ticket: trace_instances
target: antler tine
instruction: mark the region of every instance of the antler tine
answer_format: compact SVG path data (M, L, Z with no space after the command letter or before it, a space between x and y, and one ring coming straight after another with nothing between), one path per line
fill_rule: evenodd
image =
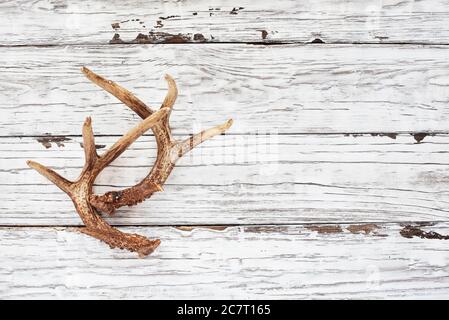
M98 158L98 155L96 151L95 143L95 139L93 133L91 122L91 118L87 117L83 125L82 133L83 137L83 146L85 154L85 165L84 170L88 170L92 168Z
M172 157L176 157L180 158L195 147L207 140L211 138L224 132L232 126L234 120L230 119L224 123L200 132L188 138L181 142L179 142L173 147L174 153Z
M103 195L92 195L90 200L92 205L99 210L110 214L114 213L115 209L126 205L130 206L138 203L148 198L155 192L162 191L162 187L172 170L177 160L198 145L207 140L226 131L232 124L232 120L229 120L223 124L203 131L181 142L176 141L173 139L169 125L169 112L166 116L162 118L158 124L151 127L156 139L158 149L156 162L148 175L139 183L134 186L118 191L107 192ZM111 81L103 78L90 71L86 72L83 68L83 71L89 79L115 96L144 119L150 115L152 111L147 106L128 91ZM161 106L161 110L168 108L171 111L176 100L178 92L175 80L169 74L165 75L168 86L168 91L164 100ZM127 92L126 97L131 96L135 98L134 100L128 99L123 99L123 92Z
M172 109L178 95L178 91L175 80L169 75L167 73L165 76L165 80L167 81L168 87L168 91L164 100L161 106L161 108L167 107L168 108Z
M129 131L101 156L96 155L94 137L90 118L87 118L83 126L83 145L85 153L85 164L79 178L74 182L70 182L52 170L32 161L27 162L30 167L36 170L68 194L72 200L79 215L86 227L78 229L82 232L103 241L113 248L116 247L136 252L141 256L147 255L153 251L160 243L160 239L150 240L140 235L124 233L111 226L97 214L90 202L94 182L99 173L110 163L126 150L128 146L144 133L152 126L156 125L169 111L167 108L163 108L145 119Z
M129 91L121 86L112 81L108 80L97 74L85 67L82 67L81 71L84 73L87 78L114 96L130 108L142 118L144 119L151 115L151 114L155 112L133 94Z

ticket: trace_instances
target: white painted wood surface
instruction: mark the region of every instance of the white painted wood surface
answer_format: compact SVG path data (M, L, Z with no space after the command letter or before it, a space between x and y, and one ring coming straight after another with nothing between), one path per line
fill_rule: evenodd
M419 145L411 135L400 135L395 138L366 135L357 137L340 135L299 135L245 136L225 135L206 142L188 156L181 159L161 193L157 193L149 200L134 207L120 209L110 221L115 224L136 225L275 223L394 221L439 221L447 219L449 196L448 187L449 139L447 135L425 137ZM0 220L2 225L72 225L81 223L69 198L56 187L26 165L25 160L32 159L50 166L69 179L76 179L83 166L83 151L80 146L81 138L73 137L58 147L54 142L48 149L33 138L2 138L0 157L4 163L0 172ZM148 173L155 158L156 149L153 137L143 137L101 174L97 181L99 193L137 183ZM109 148L117 137L98 137L97 143Z
M111 25L118 22L120 27L116 30L124 41L133 41L139 33L147 34L152 31L188 35L201 34L209 42L309 42L319 38L327 43L449 43L449 9L445 0L428 0L424 1L406 0L343 0L339 1L327 0L309 0L305 1L285 0L273 2L244 0L232 3L222 0L204 1L149 1L143 0L121 1L84 1L80 0L52 1L41 0L37 1L5 1L0 4L1 17L0 22L0 45L99 44L107 44L112 38L115 32ZM262 36L262 29L267 32L264 40ZM234 14L229 14L235 7Z
M123 228L127 230L162 239L162 244L153 255L145 259L138 259L135 255L115 249L111 250L97 240L63 228L24 228L18 229L0 228L0 264L0 298L100 298L104 299L161 298L211 299L216 298L254 299L271 298L402 298L446 298L449 287L449 248L446 241L415 238L408 239L400 235L401 225L389 224L372 230L369 234L356 232L352 226L340 226L342 232L332 233L318 233L315 226L304 227L298 226L248 226L230 227L222 231L199 228L185 231L169 227ZM449 224L437 224L430 229L443 233L449 233Z
M171 1L20 1L0 2L0 272L0 298L197 298L449 298L448 240L407 238L399 232L411 221L424 230L449 235L449 157L449 4L442 0L415 1L411 0L338 0L257 2L246 0L231 5L223 0ZM121 209L107 221L122 228L162 239L162 245L147 259L138 259L134 254L107 248L104 244L67 228L81 223L68 197L24 164L29 158L50 166L69 178L76 178L82 165L81 126L86 116L92 116L100 153L140 119L115 99L88 81L79 70L84 65L130 89L151 106L158 106L166 94L165 73L175 76L180 92L171 123L177 136L185 136L233 117L235 122L229 133L210 140L178 163L162 192L138 206ZM97 192L129 186L145 176L156 154L152 135L142 137L97 179ZM116 32L125 43L151 31L157 42L185 42L174 44L108 44ZM303 45L315 39L326 43Z
M275 46L231 45L227 44L207 45L179 45L84 46L38 48L2 48L0 111L9 121L0 128L0 136L42 135L48 133L55 135L80 135L81 125L86 116L92 116L96 124L94 128L96 134L119 135L136 124L138 117L107 93L88 81L79 70L84 65L105 76L122 84L150 105L159 106L166 94L166 84L163 78L164 72L174 76L179 85L180 94L171 121L176 133L185 134L220 123L233 116L235 123L228 133L278 132L283 133L399 132L431 131L448 132L446 125L449 121L449 47L346 45Z

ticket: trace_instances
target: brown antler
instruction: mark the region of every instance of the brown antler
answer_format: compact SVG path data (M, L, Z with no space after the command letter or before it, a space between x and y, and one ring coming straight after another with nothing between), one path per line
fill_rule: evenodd
M110 148L100 156L97 155L91 123L91 119L87 118L83 126L83 144L85 155L85 163L82 171L78 179L72 182L64 178L52 170L34 161L27 161L28 165L37 171L48 179L70 196L80 217L86 227L79 229L84 233L103 241L113 248L116 247L136 252L141 256L150 254L160 243L160 239L150 240L140 235L124 233L111 226L96 213L89 201L92 194L92 187L96 178L101 171L122 153L139 137L150 128L166 117L169 112L169 108L162 108L157 112L148 117L122 137Z
M114 191L108 192L103 195L91 195L90 202L94 207L101 211L111 214L118 208L126 205L130 206L140 202L148 198L155 192L162 191L162 187L172 170L177 160L189 151L204 141L224 132L233 124L231 119L221 125L216 126L198 133L183 141L179 142L173 138L169 125L169 117L178 93L175 81L168 74L164 77L168 83L168 92L163 102L160 110L167 109L169 110L160 120L157 124L151 127L156 139L158 151L156 160L149 174L139 183L129 188L119 191ZM116 97L136 113L144 120L154 114L153 110L147 106L139 99L126 89L117 84L98 75L86 68L81 69L86 77L99 86Z

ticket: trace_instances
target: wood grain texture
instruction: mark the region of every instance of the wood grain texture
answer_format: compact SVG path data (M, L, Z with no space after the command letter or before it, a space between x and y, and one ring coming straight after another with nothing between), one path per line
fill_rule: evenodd
M224 228L187 228L155 227L121 228L125 231L161 238L162 244L151 257L140 259L125 251L107 249L105 245L94 239L64 228L0 228L0 262L0 295L1 299L24 298L77 298L126 299L139 298L190 299L219 298L223 299L314 298L396 298L400 299L423 298L447 298L449 291L449 247L446 240L407 238L400 235L402 225L388 224L373 227L346 225L330 228L338 231L329 232L322 226L244 226ZM445 223L420 228L445 234L449 234L449 225ZM372 230L367 233L357 230Z
M156 193L150 200L131 208L121 208L109 222L113 224L137 225L210 224L332 222L401 221L440 221L448 219L449 181L447 172L449 135L427 136L418 144L411 135L399 135L394 139L385 136L303 135L241 136L223 135L206 142L181 160L169 178L163 192ZM0 224L8 225L78 225L80 221L69 198L53 185L26 166L26 159L33 159L54 169L65 177L75 180L83 164L83 151L80 145L81 138L73 137L61 146L51 142L48 149L34 138L2 138L0 145L2 168L0 172ZM146 175L155 158L156 150L154 138L146 136L141 138L98 177L96 191L100 193L132 185ZM97 141L100 153L116 141L117 137L98 137Z
M121 135L137 123L138 117L115 99L85 79L79 70L82 65L90 66L96 72L120 83L152 106L160 106L167 89L162 77L166 73L172 74L178 83L180 95L170 120L176 134L196 133L199 129L213 126L231 117L236 121L229 132L234 134L259 132L286 133L395 132L414 132L425 131L448 132L449 112L449 47L393 46L277 46L263 47L248 45L218 45L179 45L115 46L111 48L103 46L82 46L39 48L28 50L21 48L3 48L0 67L0 111L2 115L1 136L19 136L51 134L56 135L79 135L82 122L89 115L99 124L94 127L96 135Z
M449 294L449 247L446 239L449 234L449 129L449 4L443 0L354 0L258 1L242 0L232 6L223 0L147 1L20 0L0 2L0 298L152 298L175 299L234 298L447 298ZM109 249L104 244L66 227L82 225L68 196L26 166L25 161L32 158L75 180L83 163L81 127L85 118L92 115L97 146L100 153L141 120L123 105L83 77L79 67L86 66L129 89L154 108L159 106L166 94L165 73L173 75L181 91L170 123L179 138L234 117L235 123L228 134L210 140L181 160L163 189L141 205L120 210L106 220L124 231L162 239L162 245L148 259L137 259L132 253ZM99 177L95 189L98 193L133 185L146 175L157 153L154 138L150 135L141 138ZM404 224L414 222L420 229L404 228ZM129 44L150 41L158 44Z
M115 32L111 25L120 26L116 30L124 41L132 41L140 33L147 34L151 31L187 36L183 41L196 42L194 34L202 34L200 38L212 42L309 42L319 38L327 43L440 43L449 43L449 27L446 22L449 18L449 4L443 0L415 1L411 0L365 1L347 0L343 1L321 0L296 1L292 0L277 1L275 6L270 2L242 0L232 4L223 0L205 1L146 1L142 0L122 1L46 1L22 1L3 1L0 5L2 16L0 20L0 45L53 45L76 44L107 44Z

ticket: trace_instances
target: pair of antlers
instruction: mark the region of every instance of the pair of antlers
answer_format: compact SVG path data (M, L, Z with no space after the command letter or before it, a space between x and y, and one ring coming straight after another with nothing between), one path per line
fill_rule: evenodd
M54 171L34 161L27 161L28 166L36 170L69 195L85 227L78 229L82 232L106 243L112 248L119 248L138 253L140 257L145 256L153 252L160 243L159 239L151 240L141 235L122 232L108 224L96 211L113 214L116 209L126 205L132 206L148 198L155 192L162 191L162 186L171 172L177 160L202 142L226 131L232 124L232 118L223 124L198 133L183 141L178 141L173 138L169 125L169 118L178 93L175 81L168 75L164 76L168 84L168 92L159 110L155 112L129 91L119 85L96 74L83 66L82 71L87 78L117 98L136 113L144 120L130 130L100 156L96 152L94 136L90 116L85 120L82 131L85 164L80 175L76 181L69 181ZM149 174L139 183L123 190L108 192L102 195L93 194L93 185L99 173L126 150L130 145L151 127L157 142L157 158Z

